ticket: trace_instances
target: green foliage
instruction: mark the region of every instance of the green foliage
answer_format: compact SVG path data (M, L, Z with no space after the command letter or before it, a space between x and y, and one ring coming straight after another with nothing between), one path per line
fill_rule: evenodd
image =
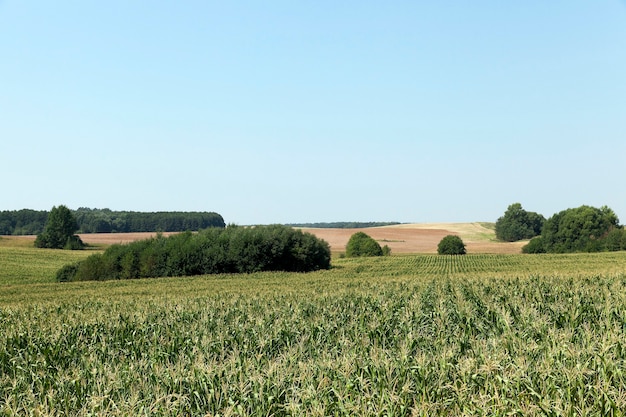
M27 209L12 211L0 211L0 235L35 235L39 234L43 231L48 215L48 211L38 211Z
M625 261L622 253L530 256L517 255L417 256L342 259L333 270L309 274L263 272L250 276L210 276L100 283L15 285L0 292L0 415L82 416L95 415L130 416L513 416L622 416L626 407L626 352L623 327L626 320Z
M72 212L78 224L77 232L82 233L140 232L176 232L190 230L195 231L211 227L226 227L222 215L212 212L158 212L150 213L126 211L114 211L107 209L92 209L82 207ZM24 209L16 211L0 211L0 235L36 235L41 233L44 229L49 213L45 211L37 211Z
M211 228L195 234L187 232L166 237L161 236L124 245L113 245L101 254L94 254L78 264L71 281L123 279L152 277L183 276L222 273L247 273L263 271L285 271L304 272L330 268L330 248L327 243L310 234L284 226L275 225L248 228L233 226L223 229Z
M71 211L64 205L52 208L49 215L43 232L37 236L35 243L35 247L41 248L58 249L68 249L73 250L82 249L84 245L80 238L74 234L78 229L78 225Z
M594 252L608 249L616 251L615 236L611 236L610 243L606 241L613 229L620 229L617 216L611 209L605 206L597 208L584 205L580 207L564 210L554 215L545 222L542 235L543 246L547 252L555 253L578 252Z
M439 242L437 251L439 255L465 255L466 251L465 244L459 236L453 235L446 236Z
M211 227L225 228L225 222L221 215L213 212L154 212L150 213L126 211L114 211L107 209L93 209L81 207L75 213L82 233L136 232L153 232L157 231L168 232L196 231Z
M384 252L378 242L364 232L357 232L351 236L346 246L346 257L359 257L382 256Z
M532 254L545 253L546 251L544 247L542 237L538 236L533 238L529 241L529 243L522 247L522 252L526 254Z
M298 223L286 224L292 227L315 228L330 228L349 229L368 228L385 226L396 225L402 224L399 222L320 222L316 223Z
M515 203L510 205L504 215L498 219L495 226L496 236L499 240L504 241L512 242L531 238L540 234L545 220L543 216L534 212L528 212L523 209L520 203Z

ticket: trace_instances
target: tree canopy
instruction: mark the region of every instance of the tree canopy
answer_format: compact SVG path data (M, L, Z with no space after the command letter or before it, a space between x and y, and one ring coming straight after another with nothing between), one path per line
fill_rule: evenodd
M383 255L383 250L377 241L365 233L363 232L357 232L351 236L346 246L346 257L358 257L381 256Z
M61 249L82 249L84 245L80 238L74 234L78 229L78 225L75 218L70 210L64 205L52 208L49 215L44 229L42 233L38 235L35 241L35 246L40 248Z
M465 244L459 236L453 235L447 235L439 242L438 247L438 255L465 255L466 251Z
M497 220L495 230L497 238L502 241L512 242L526 239L530 239L541 234L542 229L545 219L542 215L534 212L529 212L523 209L521 203L515 203L510 205L502 217Z
M57 272L57 280L63 281L102 280L196 275L222 273L247 273L263 271L281 271L304 272L330 268L331 251L328 243L310 234L284 226L272 225L273 226L211 228L195 233L187 232L166 237L160 235L154 238L133 242L128 244L111 246L102 254L94 254L77 264L67 265Z
M541 242L544 250L550 253L585 252L604 250L610 250L607 246L607 239L610 235L612 240L621 241L621 235L617 236L611 235L612 230L622 230L617 216L611 209L606 206L599 208L584 205L577 208L570 208L555 214L545 222L541 236ZM615 246L611 247L615 250Z
M151 212L113 211L109 209L94 209L82 207L76 210L71 210L78 224L77 233L104 233L127 232L155 232L159 231L166 232L196 231L211 227L226 227L223 217L217 213L211 212ZM37 235L43 231L49 212L25 209L14 211L0 211L0 235Z

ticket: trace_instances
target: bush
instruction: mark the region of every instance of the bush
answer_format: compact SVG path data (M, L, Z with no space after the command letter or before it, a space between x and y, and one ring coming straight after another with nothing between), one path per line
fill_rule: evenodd
M542 237L538 236L529 241L529 243L522 247L522 253L529 254L545 253L546 252L544 247Z
M612 230L619 229L617 216L611 209L605 206L600 208L583 206L576 208L564 210L554 215L545 222L542 234L543 248L549 253L584 252L593 252L606 249L605 240Z
M438 254L443 255L462 255L466 254L466 250L465 245L461 238L455 235L448 235L441 240L438 245Z
M120 279L174 276L184 276L219 273L246 273L262 271L279 271L304 272L330 268L330 248L328 243L310 234L284 226L275 225L248 228L231 226L225 229L212 228L195 234L187 232L165 238L161 234L153 238L124 245L112 245L102 254L95 254L80 262L74 270L68 267L58 272L57 278L72 281Z
M350 237L346 247L346 257L362 257L381 256L383 255L383 251L380 245L372 238L364 232L357 232Z
M78 269L78 264L70 264L64 266L59 270L57 271L56 276L56 280L59 282L65 282L74 280L74 278Z

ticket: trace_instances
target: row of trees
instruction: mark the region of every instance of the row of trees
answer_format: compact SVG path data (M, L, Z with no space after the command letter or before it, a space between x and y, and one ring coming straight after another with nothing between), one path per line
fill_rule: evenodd
M606 206L599 208L584 205L577 208L570 208L555 214L547 220L540 214L525 211L519 203L514 203L508 207L507 211L496 221L496 237L503 241L515 241L531 239L529 243L523 248L523 253L555 253L609 251L626 250L626 232L612 209Z
M175 276L185 276L220 273L246 273L262 271L281 271L304 272L330 268L331 251L328 243L310 234L285 226L273 225L252 227L229 226L223 229L215 228L206 229L198 233L187 232L166 237L160 235L154 238L138 241L128 244L110 246L103 254L94 254L77 264L67 265L57 272L57 280L63 281L104 280Z
M0 235L36 235L42 232L49 214L48 211L39 211L28 209L22 209L24 210L10 211L0 211Z
M294 227L315 228L330 228L349 229L366 228L386 226L402 224L399 222L319 222L317 223L293 223L286 225Z
M107 209L80 208L72 212L76 220L78 227L76 231L80 233L148 232L162 231L167 232L174 232L190 230L195 231L211 227L225 227L225 222L221 215L213 212L152 212L114 211ZM15 211L0 211L0 235L37 235L43 232L49 215L48 211L38 211L27 209Z

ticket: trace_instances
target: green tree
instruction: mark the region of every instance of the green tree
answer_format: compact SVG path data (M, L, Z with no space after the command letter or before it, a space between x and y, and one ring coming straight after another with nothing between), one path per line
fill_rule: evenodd
M448 235L441 240L438 245L438 254L443 255L465 255L466 251L465 244L459 236L453 235Z
M346 247L346 257L358 257L383 256L383 250L376 240L375 240L364 232L357 232L350 237Z
M329 244L311 234L280 225L272 226L211 228L196 233L186 232L166 237L160 234L153 238L137 241L123 245L112 245L103 253L94 254L72 267L66 267L58 272L57 279L65 281L101 280L177 276L186 276L219 273L247 273L263 271L281 271L304 272L330 268L331 253Z
M36 237L35 246L39 248L64 249L82 249L84 245L80 238L74 234L78 229L78 225L76 220L71 211L65 205L61 205L57 207L53 207L48 216L43 232Z
M545 249L543 245L543 241L541 237L540 236L536 236L529 241L529 243L522 247L522 252L526 254L530 254L545 253Z
M613 229L619 228L618 219L613 210L605 206L598 208L584 205L577 208L566 209L554 215L545 222L542 234L543 245L547 253L555 253L591 251L603 250L604 240Z
M502 217L496 221L496 236L499 240L511 242L520 240L529 239L540 234L545 220L543 216L537 213L525 211L520 203L515 203L510 205Z

